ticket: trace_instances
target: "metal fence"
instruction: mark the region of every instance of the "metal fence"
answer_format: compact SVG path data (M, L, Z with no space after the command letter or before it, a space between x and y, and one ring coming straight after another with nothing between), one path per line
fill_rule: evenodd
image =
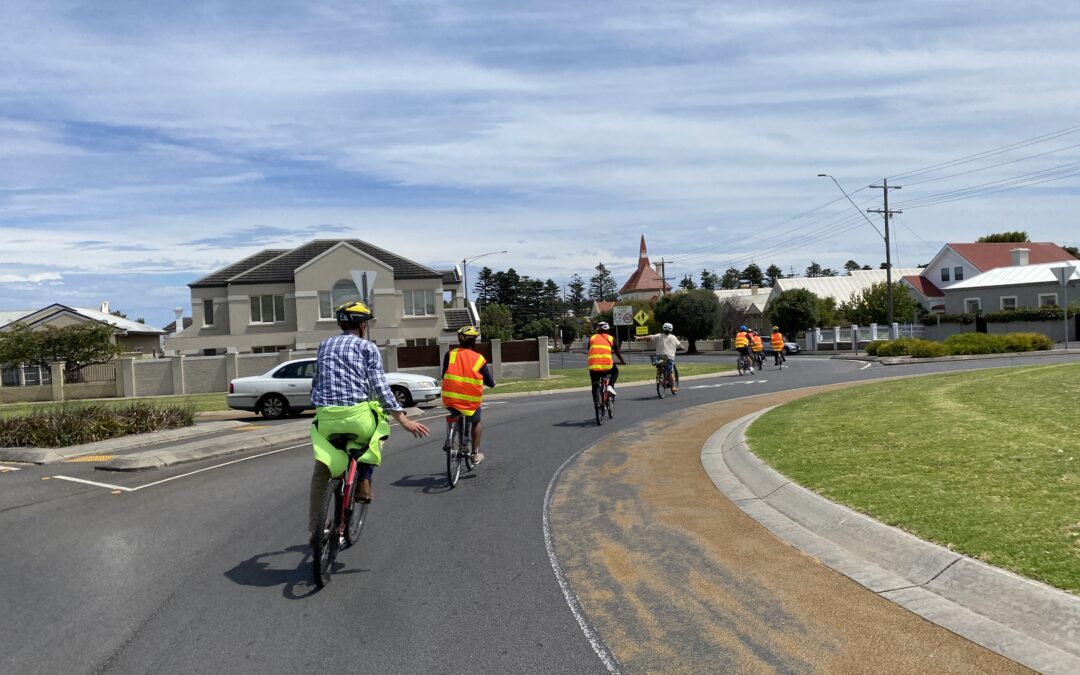
M64 376L65 384L80 383L108 382L116 380L116 362L111 362L107 363L87 365L78 371L66 371Z
M39 366L13 366L0 369L0 386L8 387L19 386L34 386L51 384L51 371L47 368L43 368Z

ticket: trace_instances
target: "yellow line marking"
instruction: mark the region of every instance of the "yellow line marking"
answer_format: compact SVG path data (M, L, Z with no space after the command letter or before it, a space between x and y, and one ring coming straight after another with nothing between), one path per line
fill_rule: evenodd
M64 460L65 463L84 463L91 462L108 461L118 456L113 454L111 455L89 455L81 456Z
M44 476L46 477L42 477L41 480L46 481L44 480L48 480L51 478L48 476Z
M259 430L266 428L260 425L246 425L244 426L236 427L232 430L238 431Z

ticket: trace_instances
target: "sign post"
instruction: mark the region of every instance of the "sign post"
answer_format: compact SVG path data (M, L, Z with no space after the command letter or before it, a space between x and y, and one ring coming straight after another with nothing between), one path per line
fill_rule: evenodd
M1069 334L1068 311L1069 307L1067 294L1068 284L1071 279L1076 267L1072 265L1067 265L1053 268L1052 270L1063 287L1063 315L1064 327L1065 349L1069 350Z
M629 326L633 325L633 306L615 306L613 309L613 325L615 326L616 338L619 338L619 326Z
M643 310L639 310L633 317L635 321L639 324L636 328L635 335L640 336L648 335L648 328L646 325L649 319L649 315Z

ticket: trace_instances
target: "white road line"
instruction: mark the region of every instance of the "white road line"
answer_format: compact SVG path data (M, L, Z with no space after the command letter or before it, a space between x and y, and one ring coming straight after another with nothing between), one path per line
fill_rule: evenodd
M600 637L585 617L579 601L564 573L556 553L550 525L550 506L553 488L565 467L589 446L569 457L557 470L546 488L543 511L543 536L545 545L557 582L572 613L594 651L603 663L609 673L616 675L620 672L614 656L603 643Z
M309 446L311 443L306 443L266 452L204 468L193 471L128 489L128 491L135 491L169 482L178 479L187 477L215 469L271 455L290 450Z
M109 484L102 483L78 478L59 475L54 475L52 478L89 485L103 488L111 490L117 490L125 492L130 492L135 489Z
M0 473L8 472L13 471L17 471L21 469L18 467L13 467L0 465Z
M872 366L873 364L873 362L868 362L859 370L864 370Z
M687 389L692 389L694 390L699 389L716 388L730 386L749 385L763 383L767 383L769 380L738 380L740 381L718 383L714 384L696 385L682 388Z

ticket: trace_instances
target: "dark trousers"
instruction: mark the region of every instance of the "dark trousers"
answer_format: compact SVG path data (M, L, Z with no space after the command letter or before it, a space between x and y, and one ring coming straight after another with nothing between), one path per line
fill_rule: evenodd
M590 376L591 382L595 385L600 379L606 375L609 375L609 385L614 387L618 378L619 371L617 365L614 363L610 371L594 371L590 370Z

